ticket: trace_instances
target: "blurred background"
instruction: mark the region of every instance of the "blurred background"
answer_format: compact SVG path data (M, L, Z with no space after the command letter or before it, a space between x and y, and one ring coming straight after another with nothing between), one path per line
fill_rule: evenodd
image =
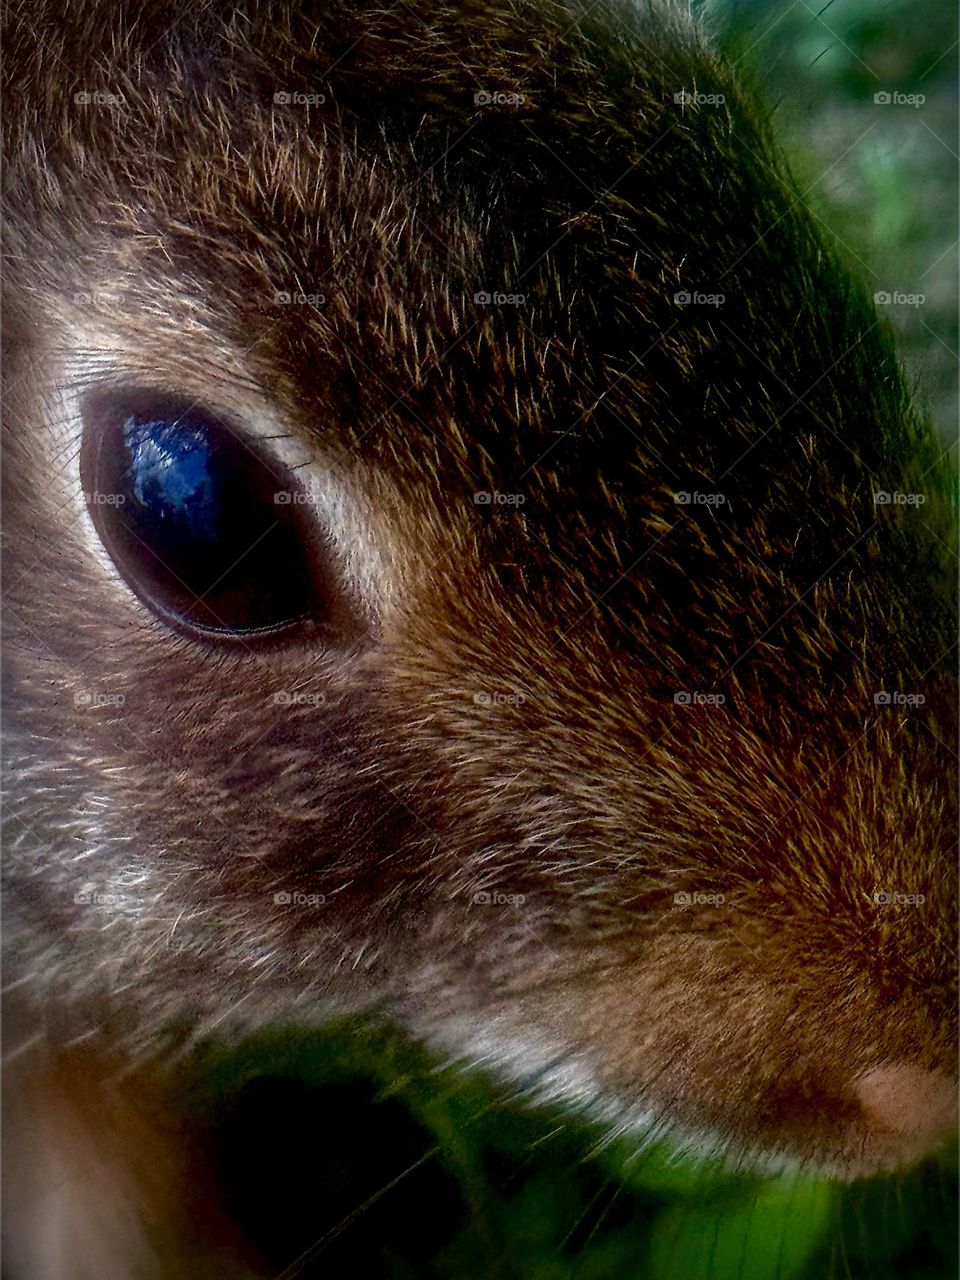
M916 397L948 443L957 438L958 265L957 210L958 142L957 10L942 0L710 0L700 6L721 47L759 87L770 109L774 126L808 205L819 219L822 232L871 293L923 296L923 302L881 304L880 311L893 324ZM895 100L897 94L921 100L916 104Z
M394 1030L349 1022L323 1031L276 1031L229 1051L212 1047L197 1055L188 1108L204 1125L228 1209L279 1280L650 1280L957 1280L957 1184L956 1154L929 1160L912 1171L846 1185L793 1176L737 1176L682 1156L664 1144L638 1153L634 1143L592 1127L565 1110L533 1106L482 1074L442 1066Z
M276 1032L232 1050L210 1047L198 1053L188 1104L204 1125L227 1192L228 1206L279 1277L381 1277L402 1280L951 1280L958 1276L956 1155L929 1161L912 1172L846 1186L792 1177L737 1177L686 1161L664 1146L638 1152L566 1113L531 1107L491 1080L442 1067L395 1031L350 1023L322 1032ZM716 39L767 100L781 144L825 235L872 293L915 297L879 305L896 331L916 397L949 443L957 435L957 34L955 9L941 0L711 0L705 12ZM923 95L923 103L898 101L896 95Z

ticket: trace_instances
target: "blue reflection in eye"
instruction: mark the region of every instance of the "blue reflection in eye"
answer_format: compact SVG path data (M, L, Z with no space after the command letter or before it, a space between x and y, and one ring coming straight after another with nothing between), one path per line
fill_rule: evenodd
M289 478L279 476L271 463L222 420L194 409L111 414L109 407L91 413L80 463L88 491L115 494L117 502L91 505L91 514L102 540L130 585L156 610L194 628L219 634L276 630L315 615L320 605L299 509L279 501L277 494L291 487Z
M206 544L214 544L222 537L223 493L214 470L214 458L208 433L199 425L182 421L146 420L130 417L124 425L123 438L130 456L128 474L133 483L133 494L139 503L150 509L154 517L180 527L178 531Z

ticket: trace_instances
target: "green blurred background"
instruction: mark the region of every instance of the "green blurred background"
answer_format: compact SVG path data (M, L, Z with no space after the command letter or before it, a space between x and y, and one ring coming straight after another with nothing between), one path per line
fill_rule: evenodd
M317 1033L287 1029L232 1049L211 1046L197 1054L189 1103L207 1128L232 1209L279 1276L290 1277L389 1277L395 1280L775 1280L954 1280L957 1274L957 1159L951 1154L905 1174L848 1186L791 1178L732 1177L714 1168L693 1165L660 1146L641 1154L568 1114L529 1106L483 1075L443 1068L394 1030L349 1024ZM924 294L923 305L882 308L894 326L918 398L948 442L956 437L957 261L956 12L943 0L836 0L825 6L798 0L727 0L706 6L715 38L761 88L802 191L838 250L873 292ZM925 95L920 107L874 102L876 92Z
M759 86L807 203L818 218L825 236L871 292L924 295L922 305L885 305L878 309L894 326L915 394L947 442L957 440L958 261L957 7L944 0L710 0L702 8L721 46ZM919 106L875 103L876 93L924 96Z
M957 1275L957 1158L950 1152L905 1173L844 1185L795 1176L734 1176L660 1145L638 1152L628 1138L615 1138L563 1109L532 1105L492 1079L440 1064L394 1029L345 1022L322 1032L288 1029L273 1032L228 1051L212 1046L197 1054L187 1105L206 1127L228 1209L281 1280L331 1280L354 1276L375 1280L825 1280L954 1280Z

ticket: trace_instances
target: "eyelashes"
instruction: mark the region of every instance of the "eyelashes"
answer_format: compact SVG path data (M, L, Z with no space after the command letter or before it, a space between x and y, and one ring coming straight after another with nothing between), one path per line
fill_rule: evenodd
M86 501L97 534L127 585L154 613L178 627L212 638L279 632L310 620L323 621L331 611L330 586L317 564L316 543L305 523L311 518L304 504L289 500L299 491L295 477L215 413L162 396L109 394L86 405L79 467Z

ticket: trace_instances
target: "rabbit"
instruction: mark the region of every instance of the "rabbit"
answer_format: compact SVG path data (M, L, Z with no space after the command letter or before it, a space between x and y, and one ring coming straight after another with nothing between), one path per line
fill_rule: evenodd
M38 0L6 9L4 372L6 839L4 898L9 1120L7 1229L10 1278L244 1274L229 1221L203 1231L181 1187L203 1183L190 1135L166 1112L159 1080L186 1045L349 1012L387 1018L445 1054L637 1137L666 1133L687 1149L763 1170L803 1168L846 1181L915 1163L955 1131L957 1085L955 543L951 472L942 444L912 401L888 328L806 211L758 103L686 8L664 2L525 0L196 4Z

